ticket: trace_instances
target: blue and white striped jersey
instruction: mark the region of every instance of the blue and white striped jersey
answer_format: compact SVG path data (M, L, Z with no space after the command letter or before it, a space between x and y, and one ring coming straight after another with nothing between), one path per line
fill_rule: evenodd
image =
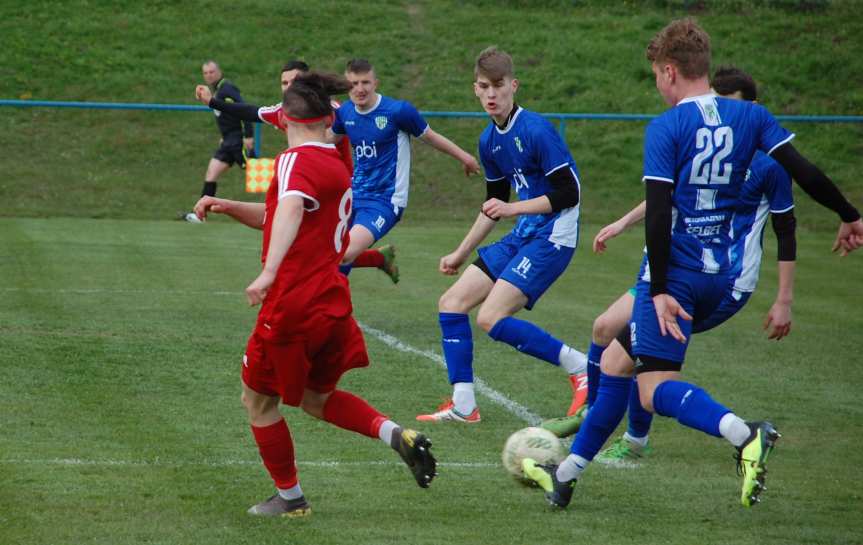
M731 222L739 199L747 170L757 149L769 153L795 136L783 128L765 108L751 102L724 98L709 94L685 99L651 122L646 130L643 179L674 184L671 256L671 265L708 273L730 273L733 266L733 243Z
M410 149L410 136L419 137L427 130L429 126L413 105L408 102L380 95L378 101L369 111L359 112L351 100L346 102L336 111L336 117L332 129L335 134L347 134L354 149L354 169L352 181L353 196L355 200L369 199L382 200L402 208L406 207L408 199L411 154Z
M794 204L790 177L783 167L764 153L758 152L749 167L731 224L731 237L735 241L732 251L732 274L735 289L742 292L753 292L757 285L763 251L762 242L764 229L769 213L779 214L792 209Z
M579 175L576 164L563 140L550 122L539 114L518 107L516 112L505 129L500 129L492 121L482 134L479 143L479 154L488 182L508 179L522 201L548 194L553 189L546 176L562 168L571 169L580 191ZM575 248L578 240L578 225L580 205L559 211L543 214L520 215L512 232L523 238L544 238L555 244Z

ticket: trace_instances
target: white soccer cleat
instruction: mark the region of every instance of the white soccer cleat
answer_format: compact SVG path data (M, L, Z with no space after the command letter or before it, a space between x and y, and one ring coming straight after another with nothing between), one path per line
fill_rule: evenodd
M455 409L453 400L448 400L439 406L436 412L429 414L422 414L417 416L415 420L426 422L458 422L471 424L481 422L481 416L476 406L471 413L467 415L462 414Z

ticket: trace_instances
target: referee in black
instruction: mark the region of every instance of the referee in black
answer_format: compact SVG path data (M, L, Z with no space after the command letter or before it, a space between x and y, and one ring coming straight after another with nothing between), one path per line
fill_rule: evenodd
M247 148L250 158L254 149L253 124L241 122L238 118L214 109L215 120L221 135L220 146L214 153L209 162L201 195L216 196L218 178L234 164L244 167L243 147ZM213 60L208 60L202 66L203 79L215 97L223 101L241 103L243 99L238 88L224 77L218 64ZM202 223L193 212L183 214L183 219L191 223Z

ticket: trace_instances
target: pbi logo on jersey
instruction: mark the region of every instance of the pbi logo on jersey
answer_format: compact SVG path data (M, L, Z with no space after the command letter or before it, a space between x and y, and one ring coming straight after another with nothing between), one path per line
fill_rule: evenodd
M495 145L492 150L492 154L496 153L497 152L501 149L501 146L499 145Z
M377 219L374 221L374 225L378 231L381 231L385 225L386 221L384 217L379 215Z
M383 116L376 116L375 119L375 123L378 129L383 130L387 125L388 121L387 117Z
M377 158L377 151L374 140L369 146L363 139L361 142L355 145L355 152L357 159L366 158Z
M515 136L513 141L516 147L520 153L523 153L523 147L519 137Z
M523 257L520 263L514 268L511 270L521 277L526 279L532 264L528 257Z

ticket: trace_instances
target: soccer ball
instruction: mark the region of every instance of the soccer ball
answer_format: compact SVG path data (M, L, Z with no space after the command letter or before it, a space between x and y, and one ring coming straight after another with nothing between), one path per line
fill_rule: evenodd
M527 427L513 433L506 441L502 454L502 460L505 470L514 477L523 480L522 460L527 457L531 458L541 464L558 464L567 456L568 452L566 448L558 438L550 431L537 427Z

